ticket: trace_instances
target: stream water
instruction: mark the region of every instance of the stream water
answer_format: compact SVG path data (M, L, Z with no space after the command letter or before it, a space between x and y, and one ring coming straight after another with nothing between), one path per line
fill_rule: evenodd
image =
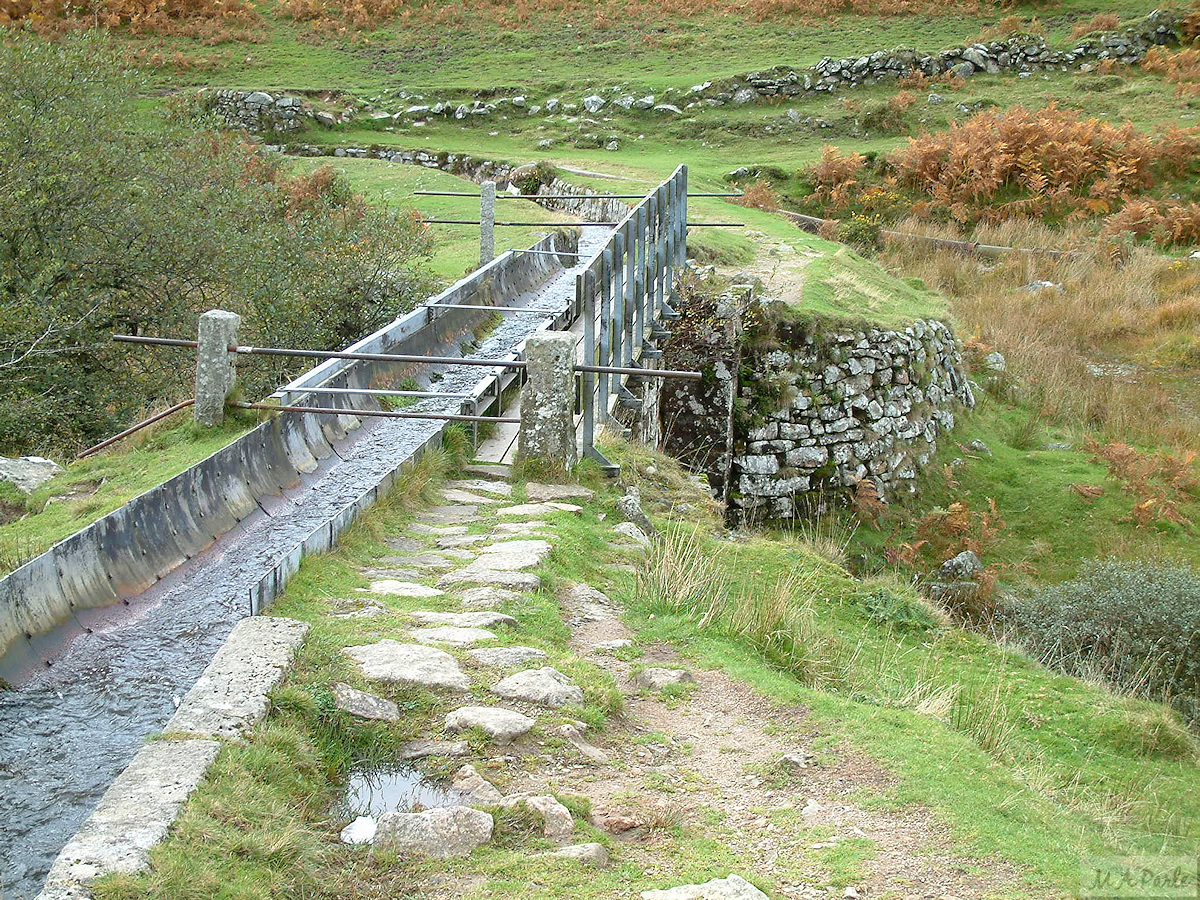
M0 692L0 900L28 900L37 894L54 857L85 820L115 776L124 768L147 736L161 729L235 624L248 613L248 592L275 560L398 465L435 431L438 423L395 419L369 419L318 480L287 500L271 515L249 519L188 566L188 571L143 598L123 617L76 639L51 668L17 691ZM473 356L493 359L508 352L542 321L536 316L508 315ZM555 310L564 307L574 291L574 270L564 270L526 298L506 298L508 304ZM435 389L449 393L469 391L480 379L479 369L450 366ZM605 239L604 229L585 229L579 252L588 254ZM432 399L411 410L455 411L458 401Z

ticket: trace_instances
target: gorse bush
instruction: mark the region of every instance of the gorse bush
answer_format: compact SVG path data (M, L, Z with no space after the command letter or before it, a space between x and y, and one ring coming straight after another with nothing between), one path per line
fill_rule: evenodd
M1074 580L1043 588L1025 603L1014 604L1009 615L1025 646L1047 664L1077 675L1097 675L1130 691L1169 701L1192 721L1200 721L1200 574L1189 567L1152 562L1088 561Z
M209 133L192 123L163 122L151 132L138 120L132 101L141 85L100 37L73 36L56 45L21 36L0 46L0 180L0 351L0 452L59 451L93 443L153 408L191 396L193 362L176 351L140 351L110 342L114 332L191 338L200 312L219 307L243 316L241 339L248 343L322 349L341 348L410 308L427 288L417 264L428 253L429 237L412 216L368 207L331 169L293 178L280 161L234 135ZM271 362L243 366L239 378L248 397L269 393L298 366Z

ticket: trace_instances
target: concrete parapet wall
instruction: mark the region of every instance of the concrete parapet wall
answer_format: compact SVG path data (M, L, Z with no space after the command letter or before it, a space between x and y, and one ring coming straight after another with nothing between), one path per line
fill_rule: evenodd
M279 395L292 405L317 405L346 409L346 415L279 413L216 453L62 541L0 580L0 677L15 684L49 664L67 639L88 630L102 609L137 596L204 551L250 516L272 515L284 492L312 479L340 442L365 423L354 411L381 408L370 395L307 395L305 387L385 387L418 370L422 365L330 359L290 384ZM435 309L422 306L348 348L353 351L450 356L459 355L459 340L487 317L484 311ZM473 305L495 303L537 287L566 262L555 255L508 252L433 298L429 302ZM396 460L396 468L279 562L245 601L247 614L259 611L278 593L305 553L329 548L358 512L384 493L408 460ZM574 251L576 244L573 233L546 236L533 249ZM440 444L440 430L426 445ZM467 399L468 409L479 404Z

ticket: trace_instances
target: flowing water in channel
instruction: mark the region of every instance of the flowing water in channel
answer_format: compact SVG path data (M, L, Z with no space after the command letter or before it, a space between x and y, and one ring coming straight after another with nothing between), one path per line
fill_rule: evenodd
M292 496L272 515L249 518L194 562L183 575L151 593L124 618L76 639L53 667L17 691L0 692L0 900L28 900L36 895L55 856L82 824L109 785L149 735L161 729L238 620L248 614L248 591L277 559L405 459L437 429L437 422L375 418L353 435L320 479ZM491 358L505 355L543 320L536 316L507 315L473 356ZM531 296L531 307L558 310L574 296L574 270L564 270ZM435 388L449 393L466 392L479 381L479 372L471 367L450 367ZM604 229L586 228L579 252L590 254L607 236ZM432 399L412 410L455 411L458 401Z

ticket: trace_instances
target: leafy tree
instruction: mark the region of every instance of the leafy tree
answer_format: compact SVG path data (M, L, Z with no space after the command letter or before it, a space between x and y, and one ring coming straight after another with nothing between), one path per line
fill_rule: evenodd
M237 135L217 133L196 122L172 122L137 107L140 79L124 69L102 36L75 36L56 44L22 36L0 46L0 453L70 449L93 442L153 407L191 395L191 361L176 351L130 349L110 342L112 332L193 336L198 313L217 306L242 314L246 342L324 349L340 347L410 309L429 286L419 264L428 253L428 239L414 216L368 207L328 168L306 176L288 176L280 163ZM299 366L282 361L245 368L246 389L251 394L267 393Z

